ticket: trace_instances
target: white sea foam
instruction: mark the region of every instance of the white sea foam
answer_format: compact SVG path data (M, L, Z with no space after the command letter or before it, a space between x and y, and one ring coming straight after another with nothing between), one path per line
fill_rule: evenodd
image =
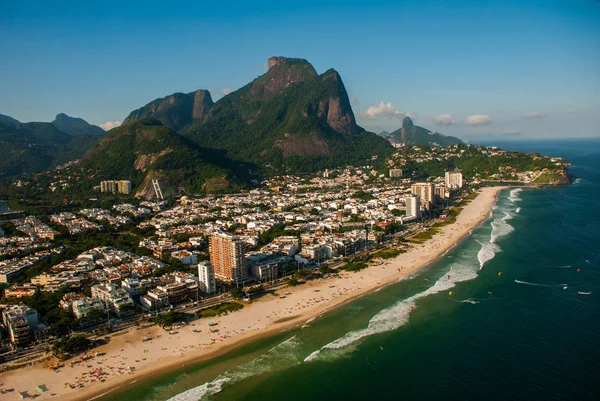
M506 221L505 222L514 218L515 217L508 212L505 212L505 216L502 219L502 221Z
M514 231L514 228L503 219L498 218L491 222L492 227L492 231L490 241L491 243L495 243L497 240L499 238L507 235Z
M273 370L280 366L286 366L288 362L292 363L297 362L296 352L300 344L296 337L296 335L277 345L264 354L250 361L220 375L212 381L193 388L179 394L169 399L168 401L197 401L201 400L205 397L219 393L226 384L233 384L250 377L268 372Z
M304 361L309 362L317 358L330 359L336 359L342 356L346 356L355 349L358 342L367 337L378 334L395 330L407 323L412 309L416 308L415 302L419 299L442 292L454 287L459 282L468 281L477 277L477 268L474 266L468 266L456 263L452 265L451 269L434 283L434 285L424 291L406 299L398 302L390 307L382 310L373 317L365 328L348 332L343 336L327 344L320 349L310 354Z
M522 190L521 188L517 188L510 191L508 199L513 203L514 203L521 200L521 199L518 195Z
M495 257L496 253L500 251L500 247L494 243L490 242L486 243L480 243L482 246L477 255L479 263L479 269L481 270L486 263L491 260Z

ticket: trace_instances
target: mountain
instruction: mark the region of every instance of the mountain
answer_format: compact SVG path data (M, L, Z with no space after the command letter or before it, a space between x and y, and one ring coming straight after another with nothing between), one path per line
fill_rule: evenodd
M228 159L223 153L203 148L183 137L157 120L143 119L124 124L108 132L102 141L85 153L79 165L91 176L88 185L98 185L101 180L131 180L136 196L150 198L154 196L152 180L157 179L165 196L180 194L182 190L195 192L217 192L239 188L251 178L247 172L253 166Z
M437 133L415 125L409 117L405 117L402 123L402 127L388 135L390 142L398 144L423 145L437 144L444 147L463 143L463 141L458 138Z
M40 122L21 123L7 116L1 116L0 121L0 178L13 176L25 173L36 173L71 160L78 159L92 146L99 142L105 132L100 127L96 127L103 133L92 134L91 132L97 131L92 128L88 130L89 134L72 135L58 128L54 123ZM69 119L82 122L90 127L94 127L88 124L84 120L71 118L65 115ZM56 120L61 120L58 115ZM86 126L79 124L82 128Z
M165 125L175 130L178 130L190 124L194 121L203 119L214 103L208 90L198 90L187 94L181 93L176 93L163 98L156 99L143 107L136 110L132 111L124 121L124 124L146 118L152 118L160 121Z
M181 134L202 146L225 150L230 158L259 164L276 172L304 172L324 168L364 162L376 154L390 151L391 147L385 140L357 125L344 84L338 72L330 69L319 75L310 63L303 59L279 57L273 57L268 60L268 71L251 82L217 101L203 119L194 122L182 130Z
M382 132L378 133L379 136L383 137L387 137L391 134L387 131L380 131Z
M66 149L68 143L72 140L71 136L59 130L53 125L49 123L39 123L35 122L19 124L0 122L0 177L43 171L53 165L56 157Z
M101 128L97 126L90 124L81 118L77 118L71 117L63 113L59 113L61 114L56 115L55 119L52 123L55 127L64 132L68 134L73 136L84 135L98 135L96 134L104 135L105 131Z
M17 120L11 117L6 115L0 114L0 123L8 124L13 125L17 125L21 123Z

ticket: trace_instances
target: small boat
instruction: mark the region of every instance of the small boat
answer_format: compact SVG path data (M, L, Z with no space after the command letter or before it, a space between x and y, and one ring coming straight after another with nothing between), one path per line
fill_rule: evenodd
M593 293L591 292L590 292L578 291L578 294L583 295L589 295Z

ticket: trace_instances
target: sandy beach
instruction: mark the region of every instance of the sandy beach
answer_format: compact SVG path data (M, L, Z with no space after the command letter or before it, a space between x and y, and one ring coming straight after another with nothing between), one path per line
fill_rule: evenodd
M481 190L479 195L462 210L455 223L442 227L439 233L425 243L412 245L407 252L378 266L373 266L355 273L342 273L336 278L311 281L297 287L281 289L276 295L269 294L248 305L241 311L215 318L197 320L170 333L156 326L131 330L123 334L112 337L109 343L89 352L90 359L71 366L71 361L66 361L63 367L55 371L43 366L33 366L0 374L2 388L15 390L6 394L0 394L0 400L19 400L21 390L34 394L38 385L44 385L48 390L40 395L37 399L86 400L92 399L113 389L133 382L144 376L216 356L261 337L302 324L330 309L389 284L410 276L442 255L455 245L488 217L498 192L506 187L488 187ZM218 323L210 328L209 323Z

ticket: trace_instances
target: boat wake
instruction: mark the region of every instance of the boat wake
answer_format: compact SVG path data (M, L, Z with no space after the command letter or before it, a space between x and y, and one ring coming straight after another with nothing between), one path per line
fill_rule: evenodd
M528 282L520 280L515 279L514 282L520 284L533 286L546 287L563 287L563 288L567 286L567 284L552 284L536 283Z
M220 375L212 381L193 388L179 394L169 399L168 401L199 401L222 391L224 386L233 384L241 381L247 378L275 370L283 366L287 366L298 362L297 353L300 343L295 336L294 336L277 345L264 354L250 361Z
M417 307L415 303L418 299L442 292L454 287L457 283L472 280L477 277L477 267L464 265L455 263L448 272L436 281L433 286L404 300L400 301L388 308L384 309L375 315L369 322L367 327L362 329L351 331L347 333L343 336L327 344L320 349L315 351L305 358L303 362L310 362L318 358L320 360L335 360L348 355L356 349L358 342L365 338L370 336L395 330L407 323L409 319L411 311Z

